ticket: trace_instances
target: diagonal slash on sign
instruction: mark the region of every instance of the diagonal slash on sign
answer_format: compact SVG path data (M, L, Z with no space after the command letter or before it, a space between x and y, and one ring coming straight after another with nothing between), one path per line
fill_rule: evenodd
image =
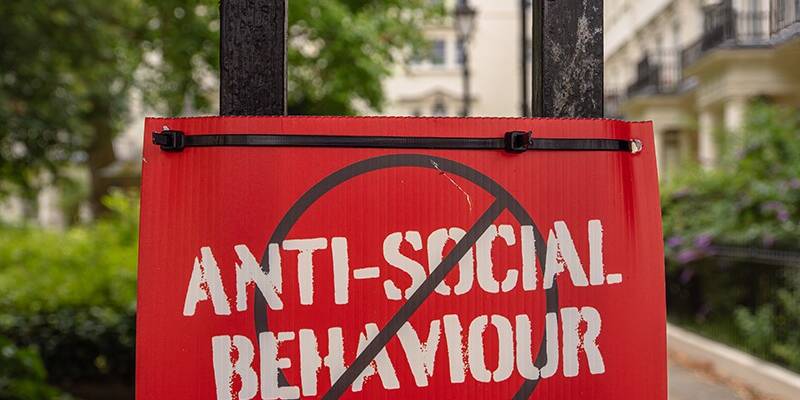
M431 169L455 174L475 184L495 196L495 201L492 205L470 230L470 234L465 235L448 255L429 277L442 276L431 288L435 288L483 232L499 214L508 209L520 224L533 226L536 243L543 243L544 239L530 216L518 201L499 184L480 172L466 165L448 159L422 154L390 154L360 161L335 172L316 184L299 199L284 216L269 239L269 243L277 243L285 239L294 224L313 203L326 193L343 183L359 175L387 168L412 167ZM267 315L263 310L267 308L266 301L263 295L257 293L254 297L254 319L257 336L269 329ZM342 377L336 382L338 394L334 396L330 389L326 398L338 398L384 347L385 344L378 346L371 357L364 356L363 366L354 371L346 384ZM528 399L540 381L536 380L525 380L512 399L516 400ZM558 312L558 286L554 285L546 291L546 312ZM540 368L547 363L545 335L542 340L535 365ZM263 271L269 274L268 253L265 248L261 264ZM283 372L279 369L278 382L281 387L290 385ZM546 248L541 246L536 249L537 257L542 260L546 258ZM417 305L409 308L412 314L430 294L419 296ZM387 342L405 321L401 321L392 334L387 334ZM421 293L419 288L409 301L409 304L417 293ZM449 260L449 267L445 271L444 264ZM355 363L345 373L355 369ZM463 247L458 251L458 245L463 242Z
M400 308L374 339L370 342L323 397L324 400L338 399L371 362L432 293L448 274L492 223L507 207L501 199L496 199L466 234L455 246L407 301Z

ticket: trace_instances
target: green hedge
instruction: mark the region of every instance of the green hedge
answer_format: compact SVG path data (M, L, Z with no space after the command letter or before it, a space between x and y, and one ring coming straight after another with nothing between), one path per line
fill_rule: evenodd
M117 194L107 199L107 204L113 211L110 217L90 225L71 228L65 232L51 231L33 227L3 227L0 236L0 313L0 333L18 345L35 347L40 352L52 383L63 384L95 380L132 382L134 366L136 278L138 213L136 197Z
M32 348L21 348L12 343L9 339L0 336L0 400L43 400L70 399L46 383L46 371L37 351Z
M721 246L735 246L740 249L776 249L800 252L800 116L797 110L756 103L749 111L746 123L741 132L732 132L718 139L724 151L719 167L712 172L704 172L697 168L691 168L662 189L662 201L667 269L668 306L670 317L715 338L741 347L750 352L800 371L800 274L800 265L777 266L765 264L756 259L723 257Z

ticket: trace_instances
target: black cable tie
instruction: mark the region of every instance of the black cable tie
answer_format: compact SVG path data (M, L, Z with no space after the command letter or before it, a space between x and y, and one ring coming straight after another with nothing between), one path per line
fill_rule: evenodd
M152 143L161 147L161 151L178 152L187 147L325 147L346 148L383 148L406 149L469 150L502 150L517 154L529 151L620 151L636 154L642 151L642 142L636 139L552 138L534 138L532 131L510 131L505 133L503 137L437 137L318 135L260 134L210 134L186 135L181 131L167 129L161 132L152 132Z
M505 134L505 151L513 153L520 153L524 152L528 149L531 144L532 136L532 131L510 131Z
M186 142L184 133L180 131L170 130L166 130L161 132L153 132L152 137L153 144L160 146L161 150L171 152L181 151L185 148Z

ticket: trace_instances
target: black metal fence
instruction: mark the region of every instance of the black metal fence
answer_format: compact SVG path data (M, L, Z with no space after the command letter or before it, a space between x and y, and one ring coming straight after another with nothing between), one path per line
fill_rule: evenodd
M770 31L772 35L780 35L791 28L792 33L796 34L800 33L800 0L771 0Z
M726 0L720 3L706 7L704 11L704 32L697 41L681 52L681 64L684 68L695 63L709 51L720 47L749 46L758 46L768 44L770 39L770 12L756 8L744 8L740 7L734 8L732 0Z
M644 56L637 65L637 73L635 81L627 88L627 96L631 97L652 94L664 94L673 92L676 88L681 79L681 74L680 53L676 50L663 50L650 53Z
M673 321L687 325L717 340L739 347L756 356L795 369L800 368L797 355L800 350L800 343L795 336L800 318L800 310L797 306L797 299L800 294L800 250L783 250L734 246L712 246L705 248L707 255L691 261L667 260L667 301L668 313Z
M769 10L765 10L756 3L739 2L735 8L732 0L724 0L718 3L704 7L704 20L703 33L694 43L683 49L659 49L649 52L641 58L637 64L635 80L627 87L605 92L606 116L620 116L619 106L627 99L636 96L673 93L681 88L683 77L683 70L694 64L713 50L720 48L749 47L768 46L800 35L800 0L770 0Z

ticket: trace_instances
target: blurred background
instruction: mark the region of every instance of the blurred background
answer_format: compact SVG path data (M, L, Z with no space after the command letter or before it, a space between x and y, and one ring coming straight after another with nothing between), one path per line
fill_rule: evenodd
M202 115L218 113L219 17L217 0L5 0L0 2L0 213L0 399L127 399L133 395L139 173L144 115ZM605 0L605 114L610 118L654 121L664 221L670 361L671 399L800 399L800 149L800 0ZM289 0L289 114L338 115L491 116L529 116L530 78L530 5L528 0Z

